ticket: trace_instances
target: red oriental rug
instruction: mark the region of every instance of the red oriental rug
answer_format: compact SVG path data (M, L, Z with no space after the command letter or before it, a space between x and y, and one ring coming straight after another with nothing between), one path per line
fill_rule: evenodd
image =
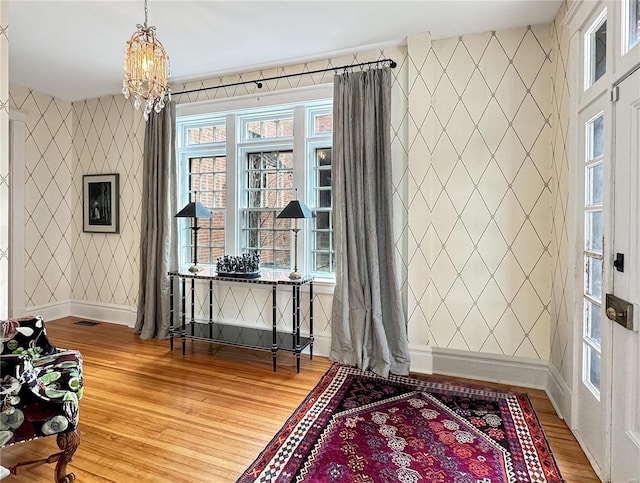
M393 376L385 378L347 366L334 364L256 460L245 472L237 482L351 482L364 483L381 482L500 483L563 482L560 473L527 394L474 385L453 382L427 376L417 378Z

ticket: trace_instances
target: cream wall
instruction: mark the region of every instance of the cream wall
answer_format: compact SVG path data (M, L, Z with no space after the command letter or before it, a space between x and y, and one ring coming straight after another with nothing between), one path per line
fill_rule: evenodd
M8 318L9 302L9 223L10 219L9 194L9 188L10 182L9 171L9 71L8 44L9 40L8 33L8 3L0 0L0 319Z
M75 304L83 307L89 313L97 314L107 319L117 317L120 322L131 323L137 302L141 213L142 159L145 123L140 112L134 111L131 103L121 95L74 102L71 107L73 122L72 152L77 164L72 180L75 202L72 208L73 220L77 236L77 242L73 251L73 261L78 270L72 285L72 297ZM118 173L120 190L119 217L119 234L83 233L82 228L82 176L88 174L102 174Z
M549 358L550 252L550 77L551 71L549 26L541 25L433 41L427 36L409 39L410 62L415 68L410 107L410 169L409 256L412 260L409 273L412 342L433 347L541 359Z
M568 155L569 111L571 94L568 80L570 36L568 27L562 24L567 11L567 3L564 2L550 27L552 50L552 91L551 106L552 112L551 155L551 242L551 297L550 340L551 346L550 363L562 380L560 383L572 387L573 355L571 348L572 326L570 311L573 306L573 295L568 289L569 265L570 255L567 223L569 216L568 212L569 188L571 172ZM564 414L568 414L568 409L564 409Z
M24 172L24 254L25 307L31 311L70 299L73 281L78 274L72 255L78 234L77 228L72 219L73 208L77 202L77 190L71 180L75 167L72 149L72 118L71 103L54 98L17 85L10 84L10 108L24 114L25 130L25 153L24 166L19 166Z
M433 41L427 33L408 38L408 49L398 48L173 86L174 92L205 86L216 85L390 57L397 61L392 88L392 137L394 213L397 266L403 292L412 350L433 348L549 360L551 343L562 346L561 322L551 301L551 275L559 261L555 237L562 228L551 209L557 210L556 171L566 159L557 154L557 131L552 118L559 108L552 103L552 92L557 96L554 50L557 41L548 24ZM140 208L144 120L120 94L68 104L12 86L12 97L26 97L21 106L40 109L40 118L29 119L28 125L48 124L49 110L41 111L38 99L59 112L62 143L71 142L70 150L58 147L62 157L62 176L70 186L56 186L64 203L57 205L59 233L33 233L26 253L46 242L52 258L51 273L62 273L64 281L41 298L34 286L26 291L31 306L59 302L66 297L74 314L132 323L137 299ZM120 235L82 234L81 199L82 174L120 172L121 196L121 231ZM254 316L266 323L265 299L259 290L226 288L216 313L228 320ZM181 103L258 93L254 85L246 85L174 97ZM332 72L266 82L262 92L331 82ZM324 290L317 296L316 333L327 338L330 331L331 294ZM35 169L41 160L54 179L61 156L37 150L26 163ZM50 197L40 190L40 204ZM37 185L36 171L28 182Z

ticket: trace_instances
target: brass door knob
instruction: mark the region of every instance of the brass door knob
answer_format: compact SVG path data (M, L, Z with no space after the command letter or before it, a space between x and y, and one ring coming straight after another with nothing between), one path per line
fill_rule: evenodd
M614 307L608 307L606 310L606 316L611 320L615 321L618 315Z

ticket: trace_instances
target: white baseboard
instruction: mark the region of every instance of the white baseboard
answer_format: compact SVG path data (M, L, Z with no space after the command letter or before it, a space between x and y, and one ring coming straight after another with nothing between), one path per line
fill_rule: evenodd
M569 425L572 420L572 392L555 366L549 363L549 375L546 390L547 395L556 412L560 418L565 420Z
M22 315L29 316L33 315L34 316L38 315L42 316L45 322L65 317L71 316L70 299L64 300L41 305L26 307Z
M130 327L134 327L136 320L137 308L134 306L127 306L95 302L90 302L79 300L70 300L71 310L71 315L75 317L80 317L103 322L107 322Z
M41 315L45 321L49 321L70 316L83 318L133 327L135 325L137 308L136 307L124 306L114 304L110 304L67 299L62 301L25 308L23 315Z
M549 368L547 361L498 355L497 354L479 353L449 349L435 348L428 346L410 344L411 372L427 374L439 374L513 385L548 390ZM314 355L328 356L330 352L331 338L328 334L314 335Z
M330 335L322 334L314 334L314 342L313 351L314 355L329 357L330 352L331 340ZM309 351L307 347L303 353L308 353Z
M507 356L495 354L472 352L452 349L436 348L430 348L432 360L432 373L466 378L539 389L546 389L548 382L548 362L544 360Z
M605 479L603 470L599 465L586 445L581 435L577 430L573 429L572 433L588 460L597 476L603 481L608 481L608 479Z
M32 315L30 309L28 312L26 307L21 306L19 307L13 306L11 311L9 315L10 318L16 318L25 316Z
M439 374L520 386L545 390L558 415L566 420L571 422L571 391L555 367L543 360L441 348L411 344L410 349L412 373ZM42 315L47 321L68 316L79 317L134 327L136 319L136 307L77 300L67 300L50 304L27 308L27 312L32 315ZM329 356L331 343L330 334L317 334L314 338L314 355Z
M429 346L413 344L409 344L410 356L410 371L418 373L429 374L433 374L433 355L431 347Z

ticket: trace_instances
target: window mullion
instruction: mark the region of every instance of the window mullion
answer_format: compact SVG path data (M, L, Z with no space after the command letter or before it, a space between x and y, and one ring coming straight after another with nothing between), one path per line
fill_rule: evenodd
M293 130L294 136L293 143L294 171L293 178L294 188L298 188L298 198L309 204L309 198L307 195L307 185L306 181L309 177L306 171L307 159L305 140L306 136L306 113L307 109L303 106L297 106L294 110L294 123ZM304 220L299 220L299 225L302 228L298 234L298 271L304 273L309 272L310 265L306 255L309 251L309 246L307 233L309 228ZM293 239L291 245L293 248Z
M242 180L238 179L237 164L238 151L236 129L236 115L232 114L227 114L226 119L227 133L229 133L226 138L227 173L226 194L226 202L225 219L227 220L225 228L225 246L237 253L240 245L239 236L239 229L240 221L238 217L241 207L239 203L239 193L243 193L242 184Z

